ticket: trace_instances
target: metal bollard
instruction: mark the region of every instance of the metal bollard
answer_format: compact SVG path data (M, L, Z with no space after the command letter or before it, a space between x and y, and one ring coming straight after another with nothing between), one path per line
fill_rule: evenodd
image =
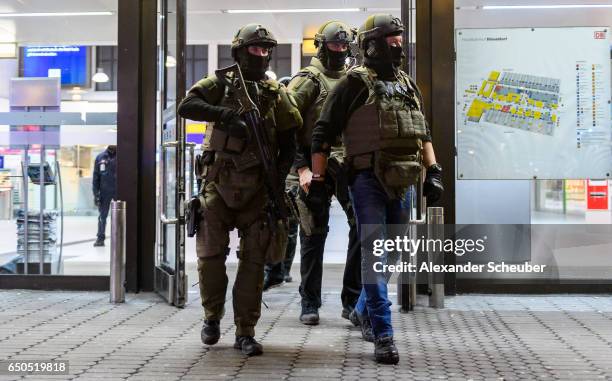
M125 300L125 262L126 240L126 201L112 201L111 206L111 249L110 272L110 303L123 303Z
M444 208L440 207L427 207L427 220L428 238L433 239L440 239L444 240ZM433 308L444 308L444 274L434 274L430 273L428 276L428 286L430 290L429 301L429 306ZM444 265L444 251L437 252L431 249L428 253L428 261L435 265Z
M409 284L408 291L409 295L408 310L412 311L417 303L417 290L418 286L417 279L417 273L410 273L409 276ZM418 224L410 224L409 229L409 235L410 239L416 239L418 231ZM409 263L415 266L418 266L418 260L417 255L409 255Z

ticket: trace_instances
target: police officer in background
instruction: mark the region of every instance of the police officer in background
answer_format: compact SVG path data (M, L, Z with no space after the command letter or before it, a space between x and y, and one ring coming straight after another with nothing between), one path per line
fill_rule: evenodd
M105 237L106 221L110 206L111 200L116 199L116 145L109 145L106 149L97 156L95 160L92 185L95 206L96 205L99 211L97 238L94 244L95 247L104 246Z
M350 229L349 240L341 297L343 307L342 316L348 318L356 303L361 289L360 256L360 247L353 212L349 198L347 177L342 158L342 145L335 141L329 166L334 168L333 176L328 176L325 182L325 204L322 210L315 212L310 208L306 194L313 174L311 170L311 148L312 132L327 96L346 73L346 61L350 54L349 45L354 39L354 33L348 25L339 21L329 21L321 26L315 36L315 45L317 49L317 56L312 58L310 65L304 68L293 78L288 87L295 99L304 121L304 126L297 133L298 148L294 167L299 177L300 189L297 204L300 216L301 274L301 283L299 288L301 296L301 307L300 321L307 325L315 325L319 323L318 309L321 305L321 296L324 248L327 236L331 195L335 195L346 214Z
M258 157L256 142L239 114L239 106L235 95L214 75L201 80L194 85L179 106L178 112L182 117L197 121L211 122L207 130L201 163L204 181L199 194L202 206L200 225L197 235L197 249L200 292L205 315L201 336L203 343L209 345L216 344L220 337L220 321L223 316L228 281L225 263L229 250L229 232L235 228L239 231L238 269L233 289L233 304L236 333L235 348L250 356L262 354L264 349L255 339L255 326L260 316L264 271L264 263L281 261L286 240L286 231L281 223L274 229L269 225L265 208L269 199L264 184L263 166ZM249 95L257 105L273 146L270 152L277 153L278 187L284 190L284 183L295 155L295 130L303 124L299 112L283 86L265 76L271 57L271 53L277 42L269 30L258 24L248 24L237 32L232 42L232 56L240 66Z
M289 220L287 245L285 251L285 256L283 260L275 264L269 263L265 265L264 287L264 291L280 285L284 282L290 283L293 280L290 274L291 269L295 255L298 231L298 222L297 215L291 215ZM290 173L287 177L285 191L287 195L288 201L295 205L299 185L297 175ZM283 77L278 80L283 85L287 86L292 78L288 77ZM297 209L296 205L293 209Z
M376 362L394 364L399 361L399 354L394 344L390 303L387 292L388 273L375 273L372 266L377 262L385 263L388 254L376 258L372 252L373 239L384 238L389 225L404 225L408 223L409 212L402 209L402 201L409 187L417 184L422 167L426 168L424 193L430 205L440 197L443 190L441 166L437 164L430 136L422 110L422 99L415 83L400 67L404 57L402 35L404 28L400 20L392 15L378 14L369 17L358 33L358 43L365 65L353 68L337 85L327 99L313 133L312 148L313 174L308 196L312 208L325 211L327 199L325 184L327 157L338 136L342 135L347 163L351 170L350 191L360 233L362 252L362 292L350 320L361 326L364 339L374 341Z

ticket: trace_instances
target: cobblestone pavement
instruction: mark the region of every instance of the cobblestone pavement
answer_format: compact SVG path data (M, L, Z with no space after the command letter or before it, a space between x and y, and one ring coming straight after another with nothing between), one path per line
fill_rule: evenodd
M473 295L449 297L443 310L420 308L408 314L394 313L393 318L401 361L397 366L378 366L373 361L373 345L362 341L358 330L340 316L339 279L340 271L327 271L320 326L305 327L298 322L299 300L295 282L275 289L265 294L265 304L256 337L264 344L265 355L248 359L233 348L234 328L230 301L227 315L222 324L223 337L215 347L206 347L200 343L201 311L197 294L191 289L189 305L182 310L169 306L154 294L129 294L125 304L110 305L107 293L78 292L0 291L0 359L61 359L70 361L70 376L36 376L31 379L123 379L152 381L240 379L251 380L304 380L341 379L345 380L518 379L557 379L580 380L612 379L612 296L491 296ZM0 380L22 379L20 377L0 376Z

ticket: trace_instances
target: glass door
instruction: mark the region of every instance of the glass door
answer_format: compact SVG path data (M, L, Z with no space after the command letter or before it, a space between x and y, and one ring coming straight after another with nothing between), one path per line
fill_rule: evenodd
M186 148L183 120L177 117L177 107L185 93L185 68L184 61L185 39L185 0L160 0L158 4L160 17L160 50L159 59L160 129L160 164L158 214L159 218L158 247L155 274L155 290L170 303L178 307L184 306L187 298L187 278L185 272L185 220L184 216L185 186L185 146Z

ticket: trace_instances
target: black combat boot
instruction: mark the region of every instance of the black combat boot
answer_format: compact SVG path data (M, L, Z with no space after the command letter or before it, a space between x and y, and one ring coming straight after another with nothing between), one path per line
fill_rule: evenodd
M104 247L105 245L104 239L102 239L98 238L94 243L93 247Z
M280 279L276 277L271 275L270 273L266 273L264 277L263 290L263 291L267 291L273 288L281 286L285 280L281 277Z
M342 308L341 317L345 319L350 320L350 315L354 309L355 308L353 308L346 306Z
M204 344L209 345L214 345L219 341L220 337L220 322L217 320L205 320L203 327L201 331L201 339Z
M399 361L399 356L398 351L394 343L392 336L386 336L375 339L375 356L376 362L384 364L397 364Z
M251 356L261 355L263 353L263 349L262 345L255 340L253 336L236 336L236 340L234 346L235 349L240 349L244 355Z
M319 323L319 319L318 308L315 307L310 305L302 305L302 308L300 316L300 320L303 324L308 325L318 325Z
M361 322L356 310L354 308L349 315L349 319L354 326L357 327L361 325Z
M369 342L374 342L374 337L371 324L369 318L364 319L363 317L359 315L355 309L349 314L349 319L353 324L355 326L360 326L363 340Z

